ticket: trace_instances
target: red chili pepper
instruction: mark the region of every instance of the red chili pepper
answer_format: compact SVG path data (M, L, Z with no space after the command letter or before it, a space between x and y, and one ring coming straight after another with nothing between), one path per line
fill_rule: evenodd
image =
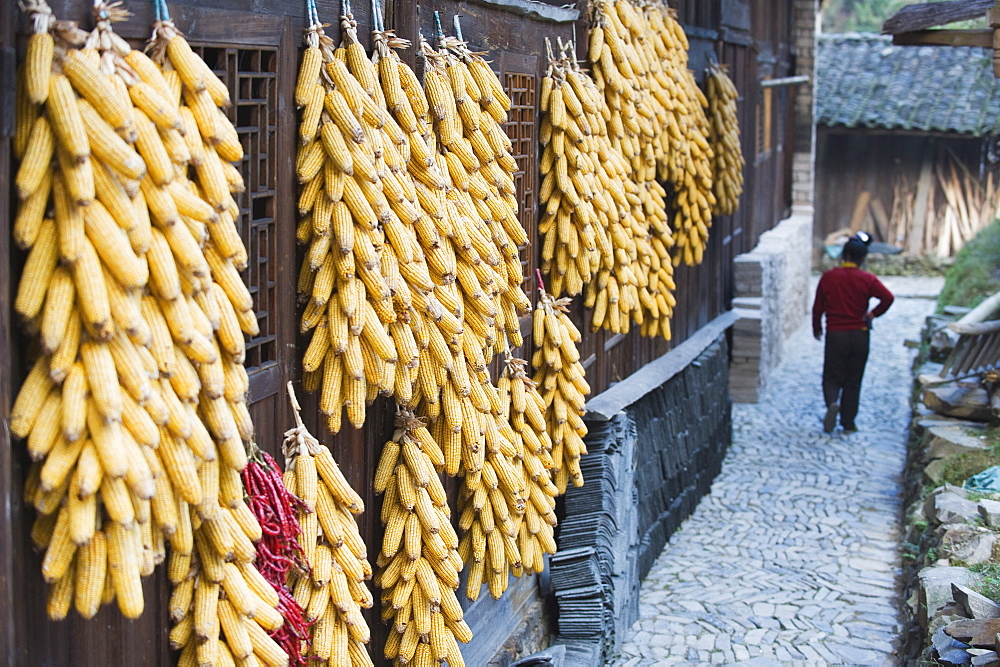
M247 504L261 526L262 538L257 544L257 568L279 594L278 610L285 619L284 624L271 635L288 655L290 665L306 665L306 660L302 654L302 642L309 643L309 625L300 606L287 587L288 572L293 568L305 570L301 549L297 538L301 531L297 518L297 511L305 505L285 487L280 468L269 454L261 452L262 463L255 460L250 462L241 474L249 498Z

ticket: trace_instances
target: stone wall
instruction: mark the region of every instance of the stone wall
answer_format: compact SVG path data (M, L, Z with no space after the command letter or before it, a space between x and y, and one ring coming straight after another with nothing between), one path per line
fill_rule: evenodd
M728 347L725 333L717 333L694 350L674 350L685 357L674 373L609 419L599 411L588 412L588 454L581 463L586 481L584 487L567 489L558 537L560 550L550 561L552 592L558 616L558 638L556 647L566 651L566 664L599 664L616 654L627 630L637 618L639 586L671 535L690 514L716 477L732 438L731 407L728 386ZM647 379L633 377L620 384L640 384Z
M733 328L730 388L733 400L739 402L756 402L770 372L780 360L783 343L802 323L810 308L811 243L813 216L811 207L795 206L792 215L761 236L759 243L752 251L734 259L734 291L733 308L739 318Z
M792 176L793 180L792 199L794 205L813 205L813 197L815 162L815 134L814 115L815 105L814 94L816 35L818 31L819 9L817 0L795 0L794 15L793 51L795 58L795 74L809 76L809 83L797 86L795 98L795 130L794 135Z

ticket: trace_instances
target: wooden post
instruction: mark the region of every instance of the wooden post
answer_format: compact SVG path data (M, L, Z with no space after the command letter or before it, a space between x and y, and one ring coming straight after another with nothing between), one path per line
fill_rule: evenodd
M871 197L871 192L867 190L863 190L859 195L856 201L852 216L850 222L849 227L852 233L858 232L861 228L865 220L866 215Z
M921 167L914 203L914 213L910 228L906 234L906 254L912 256L921 254L924 244L924 235L928 212L928 201L931 191L933 171L933 161L930 154L932 150L928 150L925 154Z
M995 78L1000 78L1000 0L997 0L987 13L987 23L993 30L993 69Z
M894 241L889 238L890 228L890 217L881 199L875 197L870 204L871 212L879 238L883 242L891 243Z

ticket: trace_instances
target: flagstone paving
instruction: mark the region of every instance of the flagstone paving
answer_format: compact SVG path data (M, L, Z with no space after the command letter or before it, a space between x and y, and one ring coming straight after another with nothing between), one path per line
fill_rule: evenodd
M898 594L901 479L905 456L913 350L904 347L905 339L916 339L943 281L936 278L887 278L883 281L898 297L889 312L874 324L871 353L862 390L858 434L823 434L821 389L822 343L813 340L808 319L786 344L782 363L770 376L759 404L735 404L733 444L710 493L672 537L641 587L640 619L630 630L614 667L681 664L807 665L836 664L883 665L896 663L894 651L901 631Z

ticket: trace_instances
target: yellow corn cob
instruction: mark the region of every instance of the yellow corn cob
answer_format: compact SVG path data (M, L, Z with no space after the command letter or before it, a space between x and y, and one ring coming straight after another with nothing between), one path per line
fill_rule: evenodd
M85 619L93 618L99 609L107 571L107 545L104 533L98 530L93 536L88 544L78 549L77 553L74 594L74 605L78 613Z
M141 585L139 575L139 557L136 551L136 541L133 532L139 529L135 526L130 530L115 522L111 522L104 528L107 539L109 571L120 611L127 618L137 618L143 611L143 601Z
M40 105L46 102L49 92L49 81L51 73L54 50L54 41L52 35L47 32L35 32L29 37L25 59L23 77L26 83L27 95L31 102Z
M69 79L63 74L54 73L50 78L49 91L46 108L54 133L72 163L83 163L91 153L85 127L77 103L77 98Z
M98 200L87 207L84 216L84 227L86 235L104 264L121 285L127 289L137 289L145 286L149 278L147 264L136 256L130 245L127 234L120 228L105 207Z
M129 94L132 102L136 109L140 111L160 129L165 130L179 129L182 125L176 107L153 86L143 81L139 81L129 87Z
M50 164L54 156L54 136L48 120L43 116L38 116L32 126L15 180L18 195L21 200L26 199L39 188L45 174L50 171Z
M57 263L56 230L52 220L46 219L39 230L38 235L25 263L19 283L14 310L27 320L33 319L41 310L48 285Z
M30 248L36 240L47 210L53 179L51 172L46 172L37 188L22 202L18 209L13 226L13 235L15 243L22 248Z
M127 99L120 97L110 78L105 75L84 56L80 50L71 49L66 54L61 64L63 71L72 84L74 89L94 108L103 120L122 136L128 136L133 126L131 105Z
M104 165L129 179L140 179L145 172L146 164L136 151L117 134L110 124L88 100L77 100L79 112L93 153Z
M11 409L9 425L12 433L17 437L24 438L28 435L43 404L53 387L52 381L49 376L49 364L45 357L41 356L36 361L21 387Z

